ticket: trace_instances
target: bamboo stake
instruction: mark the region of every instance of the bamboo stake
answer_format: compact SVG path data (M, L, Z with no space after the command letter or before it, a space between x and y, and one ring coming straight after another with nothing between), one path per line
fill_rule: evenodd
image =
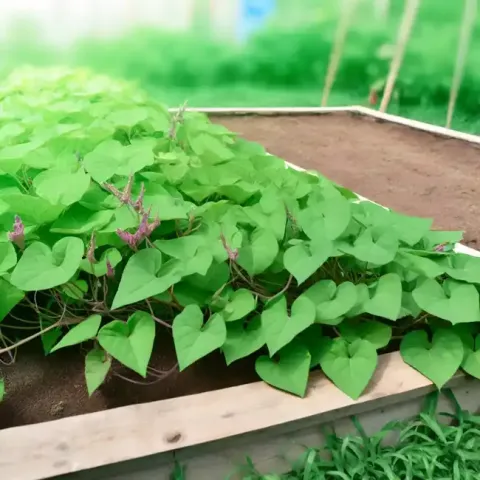
M338 69L343 52L345 42L351 22L358 0L344 0L340 20L336 32L334 43L330 57L321 101L321 106L323 107L327 106L328 100Z
M450 93L446 123L446 128L451 128L452 121L459 90L462 82L467 58L470 43L474 25L475 25L477 10L477 0L465 0L464 11L459 40L455 68Z
M396 49L391 64L383 96L379 110L383 113L387 110L395 85L396 80L402 63L406 47L420 4L420 0L405 0L406 3L402 20L398 34Z

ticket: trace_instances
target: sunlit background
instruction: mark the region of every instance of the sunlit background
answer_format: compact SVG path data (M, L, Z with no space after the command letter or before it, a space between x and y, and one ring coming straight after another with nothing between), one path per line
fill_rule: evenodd
M347 1L305 0L6 0L0 3L0 75L4 76L17 66L25 64L47 65L56 64L81 65L119 77L135 81L169 105L178 105L186 100L192 106L319 106L325 74L338 20ZM398 94L390 107L391 112L440 124L444 123L462 17L463 1L422 0L419 14L410 39L398 83ZM367 104L371 87L385 78L405 0L359 0L359 5L351 28L329 101L329 105ZM476 119L480 103L480 23L477 20L453 127L478 131Z

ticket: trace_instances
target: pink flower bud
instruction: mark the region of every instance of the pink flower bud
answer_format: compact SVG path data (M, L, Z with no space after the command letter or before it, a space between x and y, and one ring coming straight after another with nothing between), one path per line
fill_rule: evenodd
M114 268L110 262L108 258L107 257L106 263L107 271L106 276L109 278L114 278L115 274L115 272Z
M122 241L132 248L132 249L136 249L137 243L137 239L136 235L130 233L120 229L117 229L116 233Z
M19 247L22 251L25 247L25 238L24 225L20 217L16 214L13 226L13 231L8 233L9 240Z
M125 204L129 204L132 203L131 196L133 182L134 176L131 174L129 177L127 184L124 189L122 193L120 198L121 202Z
M144 199L145 189L144 183L141 184L141 189L136 201L133 204L133 208L137 211L141 213L143 212L143 203Z

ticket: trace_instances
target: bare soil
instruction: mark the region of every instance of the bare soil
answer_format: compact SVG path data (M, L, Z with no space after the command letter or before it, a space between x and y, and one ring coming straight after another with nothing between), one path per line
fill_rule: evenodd
M447 139L403 127L345 114L325 116L222 117L215 120L246 138L261 143L272 153L305 168L318 170L324 175L364 196L403 213L434 218L436 228L466 230L465 243L475 247L480 240L480 204L476 201L480 196L480 149L461 141ZM23 349L14 367L2 367L2 373L5 377L7 394L4 401L0 403L0 429L58 419L63 417L196 393L252 382L256 380L252 358L238 362L227 368L220 354L213 354L180 373L175 369L164 381L145 386L140 386L113 376L89 399L86 393L83 360L85 353L69 349L45 358L40 344L33 344L27 352ZM171 337L166 333L157 342L152 363L157 370L169 371L176 364ZM135 380L139 380L116 365L114 370Z
M374 201L405 214L434 218L436 229L461 230L466 231L464 243L474 247L480 242L480 150L478 146L397 125L346 113L314 116L256 116L218 117L214 119L249 140L257 142L265 146L269 152L301 167L316 170L336 182Z

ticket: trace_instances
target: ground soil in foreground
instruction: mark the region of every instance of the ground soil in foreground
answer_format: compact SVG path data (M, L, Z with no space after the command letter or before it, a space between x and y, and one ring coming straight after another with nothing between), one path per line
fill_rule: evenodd
M330 179L370 199L401 213L433 218L436 229L465 230L465 243L473 248L480 244L480 147L460 140L450 139L406 127L346 113L336 113L316 116L257 116L217 117L213 119L245 138L262 144L271 153L304 168L317 170Z
M480 148L460 141L447 139L403 127L345 114L314 117L309 116L291 117L223 117L215 119L250 140L263 144L270 152L302 167L317 170L337 182L369 198L403 213L434 218L436 228L466 230L465 243L473 247L480 243ZM7 394L4 401L0 403L0 429L45 421L137 403L159 400L237 385L257 380L252 359L237 362L227 369L221 354L214 354L193 365L181 374L175 370L165 380L149 385L138 385L113 376L89 399L86 392L83 361L85 353L74 349L62 350L45 358L40 344L31 344L29 352L22 349L14 367L2 367L2 373L5 377ZM165 331L159 337L151 365L158 370L168 371L176 364L171 336ZM137 381L132 375L117 366L115 370Z

